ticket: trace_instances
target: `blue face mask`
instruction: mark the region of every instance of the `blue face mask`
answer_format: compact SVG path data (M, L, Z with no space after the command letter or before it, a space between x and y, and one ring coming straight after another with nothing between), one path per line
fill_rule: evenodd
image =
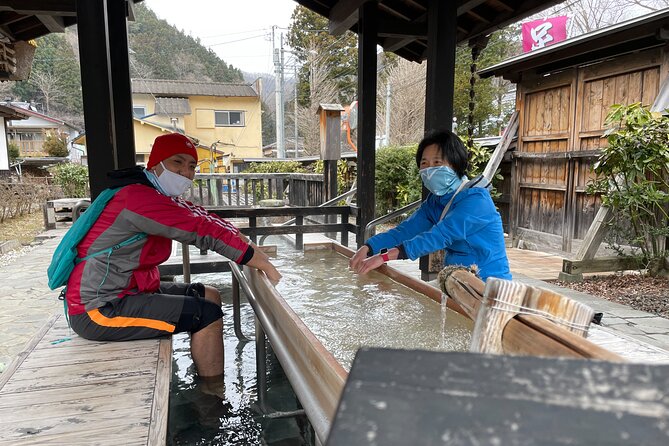
M429 191L438 196L442 196L454 192L460 185L463 179L457 175L453 169L447 166L438 166L421 169L420 174L422 182Z

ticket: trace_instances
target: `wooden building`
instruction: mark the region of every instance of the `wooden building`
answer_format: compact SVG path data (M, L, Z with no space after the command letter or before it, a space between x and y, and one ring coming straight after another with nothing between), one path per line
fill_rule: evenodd
M594 174L592 168L601 149L608 141L602 137L605 130L604 122L611 105L638 103L651 106L666 82L669 72L669 10L663 10L525 54L480 71L481 77L500 76L517 84L516 107L519 113L518 147L512 154L509 218L509 230L514 243L570 253L578 249L600 206L600 198L586 194L586 186Z

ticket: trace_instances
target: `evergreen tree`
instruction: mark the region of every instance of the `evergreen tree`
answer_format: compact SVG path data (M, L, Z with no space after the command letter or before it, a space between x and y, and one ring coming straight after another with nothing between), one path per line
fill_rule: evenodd
M502 99L508 92L510 88L509 82L494 78L481 79L477 74L475 80L474 137L498 134L506 124L511 113L511 108L502 103ZM456 118L458 134L463 137L467 137L467 130L469 114L469 98L472 56L471 48L466 44L460 44L456 51L455 91L454 98L454 117ZM487 44L477 59L477 70L491 66L519 53L521 46L518 26L510 26L496 32L491 35Z
M13 96L19 100L38 103L42 105L42 111L58 116L65 114L77 114L81 112L83 102L82 100L80 70L76 55L63 34L52 33L36 40L37 45L30 77L25 81L16 82L12 90Z
M299 72L298 99L299 105L306 107L310 105L310 71L315 64L325 68L329 79L334 81L338 90L339 102L346 105L356 98L357 82L357 36L348 30L341 36L333 36L328 33L328 19L311 11L303 6L297 6L292 14L288 35L288 44L295 50L295 56L302 65Z

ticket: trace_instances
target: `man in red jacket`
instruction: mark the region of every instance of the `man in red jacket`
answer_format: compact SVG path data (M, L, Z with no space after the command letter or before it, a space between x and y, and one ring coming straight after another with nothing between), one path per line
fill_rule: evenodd
M109 202L87 234L77 246L79 259L85 259L76 265L68 281L66 296L71 325L74 331L82 337L93 340L118 341L151 338L179 332L191 332L191 353L200 378L217 380L223 375L223 329L220 293L214 288L198 283L160 282L158 266L170 257L172 240L214 251L240 264L245 264L263 271L274 284L282 278L265 253L256 248L230 223L179 197L192 183L198 158L195 146L186 136L175 133L160 136L155 140L146 169L137 167L110 172L110 187L122 187ZM143 232L147 236L116 250L111 255L87 256L123 242Z

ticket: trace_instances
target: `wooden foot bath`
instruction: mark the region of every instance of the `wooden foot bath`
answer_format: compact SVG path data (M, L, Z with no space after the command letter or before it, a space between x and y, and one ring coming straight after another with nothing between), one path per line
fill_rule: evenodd
M348 339L352 325L346 320L336 320L341 328L338 333L327 333L319 327L309 326L309 320L292 307L303 307L310 297L296 298L282 294L273 287L262 273L250 268L244 268L249 294L248 299L273 349L292 385L320 441L325 442L347 377L349 364L332 342L332 338ZM376 317L375 312L394 305L392 298L370 303L371 297L363 297L362 314L367 316L364 320L370 333L370 341L374 346L397 347L394 339L390 336L375 336L387 326L406 322L402 317L407 312L418 314L440 312L439 307L428 300L442 304L442 291L429 284L408 276L387 265L376 270L384 276L367 277L360 284L356 284L357 277L347 269L348 258L354 254L351 250L336 243L305 245L306 263L321 263L332 267L327 273L343 282L342 287L351 286L383 293L392 281L415 299L405 298L412 306L397 311L399 321L386 321L387 314ZM498 345L502 353L520 355L555 356L621 361L621 357L590 342L583 337L550 321L540 313L511 315L501 327ZM473 326L481 307L486 307L486 299L493 297L482 282L469 272L458 269L442 281L448 308L455 311L446 317L446 326L453 325L460 331L463 325ZM422 335L417 345L413 339L398 348L467 351L471 336L452 345L442 345L439 340L441 329L428 321L426 335ZM292 279L288 270L282 282L305 280L311 274L308 269L297 272ZM327 291L318 294L319 308L329 306ZM362 340L360 345L354 345L353 353L369 341ZM308 285L301 285L307 294L314 294ZM344 300L334 306L345 307L348 301ZM413 301L421 301L419 307L414 306ZM358 305L351 297L351 306ZM239 271L233 264L233 274ZM421 330L425 324L420 324L416 330Z

